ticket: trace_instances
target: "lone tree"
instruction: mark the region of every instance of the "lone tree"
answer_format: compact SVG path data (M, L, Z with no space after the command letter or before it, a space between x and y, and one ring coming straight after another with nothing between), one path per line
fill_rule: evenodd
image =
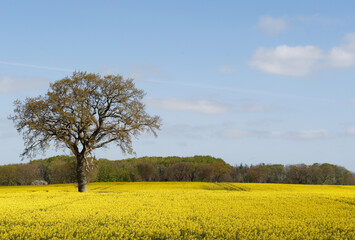
M28 98L22 102L16 99L15 104L14 114L8 118L13 121L18 132L22 133L25 145L25 151L21 154L22 158L35 156L37 152L43 152L49 147L51 142L57 147L68 147L76 158L76 172L79 192L87 192L88 175L93 165L93 160L90 156L93 150L106 146L110 143L116 143L124 153L134 154L132 147L132 138L136 137L143 132L152 132L156 137L156 131L160 129L160 118L156 116L151 116L146 113L145 106L141 101L145 93L135 87L132 79L125 79L119 75L108 75L103 77L98 74L82 72L74 72L72 76L61 79L50 85L48 92L43 96Z

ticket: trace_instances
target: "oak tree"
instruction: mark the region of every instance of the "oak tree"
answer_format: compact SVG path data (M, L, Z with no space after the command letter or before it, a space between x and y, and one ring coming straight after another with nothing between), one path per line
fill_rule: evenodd
M144 132L149 132L155 135L161 124L159 116L151 116L146 113L142 99L145 93L135 87L133 79L125 79L119 75L110 75L102 76L98 74L77 71L71 75L53 83L45 95L32 98L27 98L23 102L16 99L14 113L10 118L14 123L17 130L23 136L25 147L22 157L33 157L36 153L45 151L53 143L58 147L66 147L76 156L76 172L79 192L87 192L88 174L93 165L93 159L89 155L96 149L104 147L111 143L116 143L124 153L133 153L132 144L132 139Z

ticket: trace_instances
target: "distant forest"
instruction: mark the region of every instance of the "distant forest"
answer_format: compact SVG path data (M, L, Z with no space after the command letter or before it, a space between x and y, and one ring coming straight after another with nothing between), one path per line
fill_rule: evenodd
M342 167L330 164L319 164L307 165L303 164L293 165L268 164L250 165L241 164L236 166L232 166L226 163L221 159L208 156L196 156L192 157L151 157L133 158L122 160L112 161L105 159L95 160L95 167L90 176L90 182L120 182L143 181L186 181L209 182L234 182L257 183L277 183L304 184L355 185L355 174ZM65 156L56 156L50 158L31 161L30 163L5 165L0 166L0 185L4 186L13 185L31 185L37 180L45 181L50 184L71 183L76 183L75 164L75 157Z

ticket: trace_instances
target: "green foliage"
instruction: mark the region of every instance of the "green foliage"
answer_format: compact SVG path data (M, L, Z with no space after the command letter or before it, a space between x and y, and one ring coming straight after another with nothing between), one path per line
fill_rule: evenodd
M343 167L325 163L321 164L306 165L304 164L285 166L278 164L261 164L252 166L242 165L232 167L221 159L208 156L181 157L173 156L171 157L150 157L132 158L121 160L112 161L105 159L96 160L92 159L95 165L89 176L92 182L119 182L142 181L188 181L211 182L244 182L269 183L319 184L355 185L355 175ZM64 183L72 183L76 182L75 174L76 164L76 157L59 155L45 159L34 160L27 164L15 164L0 166L0 185L28 185L37 180L44 180L51 184Z
M139 158L132 158L124 160L119 160L117 161L124 162L128 162L134 164L136 164L142 162L148 162L154 164L160 164L166 166L164 167L168 167L173 164L181 162L189 162L195 164L209 164L215 162L220 162L226 164L222 159L209 156L202 156L196 155L192 157L179 157L175 156L163 157L147 157L147 156Z

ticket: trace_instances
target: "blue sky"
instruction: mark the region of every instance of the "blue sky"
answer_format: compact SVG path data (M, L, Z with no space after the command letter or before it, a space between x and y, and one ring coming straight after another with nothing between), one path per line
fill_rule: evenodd
M277 1L181 1L0 1L0 95L1 101L0 120L0 164L18 163L20 154L24 148L22 139L6 116L12 114L14 100L44 94L50 83L69 75L75 70L109 74L118 74L135 79L136 85L147 93L144 100L149 113L161 116L164 125L157 138L143 134L133 145L138 156L178 156L209 155L222 158L232 165L243 163L249 164L270 163L290 164L324 162L341 165L355 172L355 23L355 1ZM130 157L121 153L118 147L113 145L95 152L96 157L119 159ZM51 149L42 157L69 153L68 151Z

